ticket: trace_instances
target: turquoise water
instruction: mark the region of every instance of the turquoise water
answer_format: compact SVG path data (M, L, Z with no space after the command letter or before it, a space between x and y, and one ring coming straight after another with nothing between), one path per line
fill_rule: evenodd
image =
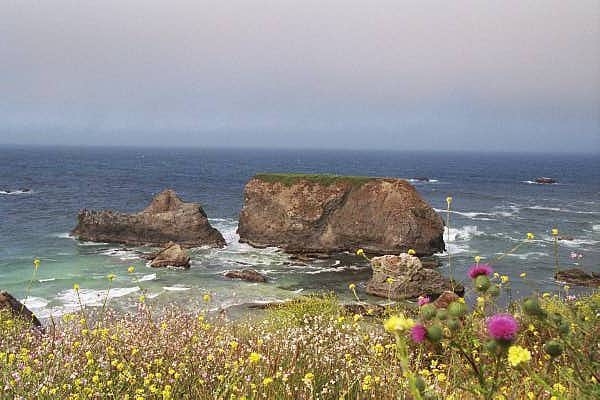
M556 227L572 240L560 241L560 263L563 267L577 264L588 270L600 271L600 162L596 156L574 156L507 154L489 154L266 150L213 150L85 148L0 147L0 219L2 226L0 241L0 288L12 292L43 318L53 314L58 315L79 307L72 284L80 284L82 301L89 306L99 306L107 296L108 274L117 275L108 293L111 304L124 309L134 307L140 294L144 293L155 303L175 302L194 308L200 304L203 294L211 293L213 308L226 308L240 304L283 300L314 291L332 290L349 300L348 283L356 283L361 297L379 301L364 295L363 288L370 275L369 267L351 255L307 263L298 262L274 248L258 249L237 242L236 228L244 183L257 172L301 172L400 177L405 178L429 176L430 182L413 182L420 194L445 217L446 197L453 196L448 247L458 276L462 277L476 254L489 262L522 241L527 232L534 232L537 239L493 264L495 269L513 279L513 297L535 291L558 291L562 286L551 278L554 267L551 228ZM194 248L190 270L150 269L138 255L149 250L104 243L77 242L67 234L75 225L78 210L110 208L126 212L138 211L146 206L154 194L167 187L175 189L184 200L201 203L214 226L221 231L227 241L225 249ZM230 280L222 276L224 271L244 267L253 267L271 278L268 284L259 284ZM555 185L537 185L532 180L539 176L551 176L560 182ZM442 263L441 272L448 274L447 257L445 253L437 255ZM43 261L32 282L33 261L36 257ZM130 264L136 267L135 274L126 273ZM517 276L525 271L529 277L524 281ZM572 259L572 253L583 256Z

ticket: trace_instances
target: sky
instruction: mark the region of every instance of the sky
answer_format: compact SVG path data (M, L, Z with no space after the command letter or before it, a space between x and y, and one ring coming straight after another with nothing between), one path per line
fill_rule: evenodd
M450 1L306 0L169 0L2 0L0 7L0 144L45 144L204 147L323 148L360 149L579 152L600 152L600 0L493 1L465 0Z

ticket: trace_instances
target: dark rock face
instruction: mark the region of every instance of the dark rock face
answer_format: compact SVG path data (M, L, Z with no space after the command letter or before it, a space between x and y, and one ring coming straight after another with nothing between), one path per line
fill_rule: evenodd
M34 314L23 304L13 296L9 293L5 291L0 291L0 310L7 310L11 312L14 317L20 318L31 323L34 327L40 327L42 326L40 322Z
M228 271L223 276L234 279L240 279L251 282L258 282L262 283L267 281L267 277L252 269L244 269L240 270L236 270Z
M82 240L102 242L112 242L137 245L161 246L170 241L176 242L183 246L193 247L206 245L216 247L223 247L226 243L221 234L211 226L204 211L198 203L184 203L173 190L165 190L156 196L147 208L137 214L127 214L111 211L96 211L82 210L78 216L78 223L72 234Z
M535 179L535 182L539 184L554 184L558 182L555 179L546 177L540 177Z
M187 253L181 246L172 242L169 242L164 249L152 256L150 266L155 268L160 267L165 267L169 266L185 268L190 268L190 258Z
M556 280L564 282L575 285L591 287L600 287L600 274L598 273L585 271L579 268L571 268L573 269L559 270L555 275Z
M336 177L304 175L293 175L291 180L288 175L259 175L250 180L245 187L244 207L241 212L238 230L240 241L257 247L278 246L291 253L333 253L347 251L353 252L360 247L368 254L391 254L404 252L412 247L420 257L444 250L442 219L418 194L412 185L401 179Z
M400 300L417 298L422 295L436 298L446 291L453 291L457 293L464 293L464 287L459 284L455 284L453 289L452 282L433 269L424 268L418 258L404 253L398 256L394 255L387 255L371 259L371 263L373 271L373 276L368 282L366 288L367 293L380 297L389 298L393 300Z

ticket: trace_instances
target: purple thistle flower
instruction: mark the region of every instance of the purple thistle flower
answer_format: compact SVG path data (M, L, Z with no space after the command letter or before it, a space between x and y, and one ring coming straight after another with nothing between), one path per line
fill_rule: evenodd
M474 279L478 276L483 275L487 276L492 275L493 271L492 267L488 264L473 264L469 269L468 274L470 278Z
M410 333L412 340L417 343L420 343L424 341L427 335L426 327L421 324L416 324L411 328Z
M426 304L430 303L431 300L430 297L426 296L419 296L417 300L418 305L421 306L425 305Z
M488 319L487 324L488 332L491 338L497 340L506 341L510 341L514 340L518 331L519 327L518 323L515 319L511 314L497 314Z

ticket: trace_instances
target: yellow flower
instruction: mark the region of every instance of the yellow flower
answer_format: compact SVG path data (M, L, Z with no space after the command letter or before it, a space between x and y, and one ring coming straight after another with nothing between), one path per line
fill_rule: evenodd
M114 274L109 274L107 277L109 281L113 281L116 277L116 275Z
M526 278L527 274L524 272L520 274L520 277L524 279Z
M395 279L391 277L389 277L386 279L386 283L391 284L395 282Z
M236 350L238 346L238 342L234 341L231 341L229 344L229 345L232 350Z
M354 283L350 283L352 284L348 284L350 285L348 286L350 290L353 290L351 291L355 290L356 286Z
M408 330L412 328L415 324L414 320L410 318L406 318L402 313L400 316L392 316L384 322L384 328L387 332L392 333L400 333Z
M417 253L416 252L415 250L411 248L412 249L408 249L407 254L413 256Z
M476 263L479 263L481 261L481 257L478 255L474 257Z
M529 232L526 235L527 239L529 240L533 240L535 237L535 235L533 233Z
M310 372L307 372L302 380L306 385L311 385L312 382L314 378L314 374Z
M522 363L527 362L531 360L531 353L527 349L517 345L514 345L509 347L508 354L508 360L511 365L515 367Z
M364 250L361 248L359 248L358 250L357 248L356 255L360 256L364 256Z
M73 286L73 288L75 291L79 291L80 287L79 284L75 283Z
M446 199L446 201L448 205L448 208L452 202L453 198L450 196L449 195Z
M135 268L132 264L131 266L129 266L127 271L129 272L127 273L133 273L135 270Z
M210 303L211 298L210 294L204 294L203 297L203 301L208 303L209 301Z
M273 382L273 378L269 377L265 377L267 378L264 378L262 384L264 385L262 386L267 386Z
M37 270L38 269L40 264L40 260L36 258L33 262L35 270Z
M559 232L557 228L553 228L551 231L552 235L554 236L558 236Z
M501 277L501 281L504 285L505 284L509 282L509 277L506 275L502 275Z
M248 358L248 361L251 363L256 363L261 360L261 356L260 354L255 352L251 352Z
M566 387L559 383L555 383L552 387L555 391L561 394L565 393L567 389Z

